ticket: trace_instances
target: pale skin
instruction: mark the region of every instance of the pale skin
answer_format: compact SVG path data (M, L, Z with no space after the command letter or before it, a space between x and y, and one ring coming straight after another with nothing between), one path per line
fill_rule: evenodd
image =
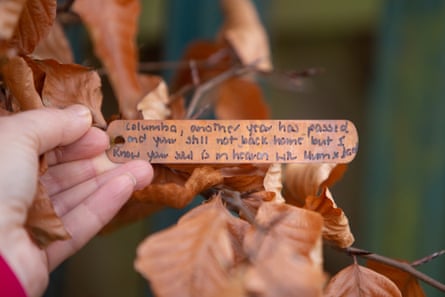
M151 165L144 161L134 161L121 165L115 164L108 160L104 152L108 146L108 138L106 133L96 128L91 128L91 114L86 107L76 105L62 110L45 108L0 118L0 253L13 270L29 296L40 296L47 286L50 272L62 262L81 248L111 219L128 199L133 191L147 186L151 181L153 174ZM46 188L52 200L54 207L72 238L65 241L56 241L43 250L37 247L31 239L24 227L27 211L32 202L39 177ZM39 155L47 153L48 171L42 176L38 177Z

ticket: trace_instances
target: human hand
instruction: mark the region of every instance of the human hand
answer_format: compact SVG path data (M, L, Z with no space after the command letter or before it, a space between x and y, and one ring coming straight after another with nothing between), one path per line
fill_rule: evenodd
M0 117L0 253L15 273L29 296L38 296L42 294L47 285L49 272L88 242L116 213L127 200L133 191L144 187L150 183L153 173L149 162L134 161L121 165L115 164L108 160L104 152L108 145L108 137L103 131L91 127L91 115L86 107L75 105L64 110L44 109L30 111L7 117ZM65 227L72 236L70 240L54 242L44 249L37 247L31 239L24 227L28 209L32 204L38 180L38 167L39 155L47 153L48 170L40 179L48 191L57 214L61 217Z

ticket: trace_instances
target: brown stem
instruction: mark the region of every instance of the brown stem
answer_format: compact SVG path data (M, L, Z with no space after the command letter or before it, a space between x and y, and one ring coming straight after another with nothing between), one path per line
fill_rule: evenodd
M185 60L181 61L170 61L148 62L143 62L139 63L139 71L146 72L165 70L171 70L184 69L190 67L190 60ZM199 60L194 60L196 67L207 67L209 68L214 66L218 63L224 58L230 54L230 53L228 48L222 48L205 59Z
M436 252L430 255L426 256L422 258L412 262L411 265L412 266L414 267L422 265L435 259L436 258L445 254L445 250L441 250L441 251Z
M244 217L250 224L255 225L256 225L255 220L255 215L244 203L239 192L226 189L225 189L221 191L222 195L221 194L222 199L232 206L241 213L242 213Z
M254 70L256 62L254 64L246 66L238 67L234 67L220 74L200 85L196 88L186 113L186 118L192 118L194 113L197 111L199 106L203 104L207 106L208 102L202 102L201 100L204 94L213 88L227 80L233 77L242 75Z
M406 272L412 275L418 279L439 290L445 293L445 284L442 283L421 272L414 268L411 264L402 262L383 256L364 250L354 247L350 247L343 250L348 254L376 261L393 267Z

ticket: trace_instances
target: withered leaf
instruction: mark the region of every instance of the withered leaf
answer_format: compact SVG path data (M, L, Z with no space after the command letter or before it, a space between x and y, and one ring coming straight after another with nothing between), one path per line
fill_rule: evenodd
M395 267L384 264L383 263L367 259L366 266L371 269L387 277L394 282L401 292L403 297L424 297L426 296L422 288L419 283L417 278L410 274Z
M185 175L182 177L173 171L167 168L162 169L164 174L160 175L155 168L155 174L152 183L142 190L136 191L133 195L134 198L140 201L146 201L177 208L181 208L185 206L199 193L223 182L223 177L219 171L207 166L200 167L195 167L191 175Z
M169 98L169 99L168 109L170 110L170 114L169 118L172 119L184 119L186 116L185 100L183 96L179 95L172 94Z
M74 63L74 57L69 43L66 37L62 27L60 23L56 20L50 30L48 35L41 41L33 51L32 56L36 59L56 59L59 63L70 64Z
M17 56L9 59L2 67L1 71L3 75L3 79L5 83L21 110L29 110L43 107L42 101L39 94L37 93L34 81L33 72L23 58Z
M41 96L44 106L51 107L63 108L73 104L83 104L89 108L93 117L93 123L102 128L106 127L106 123L101 111L102 98L101 85L101 81L98 74L90 69L76 64L61 64L54 60L37 60L31 63L45 73L43 87Z
M316 266L321 266L322 262L322 246L321 235L323 223L323 219L318 213L289 205L272 202L265 202L260 207L255 218L255 224L247 231L244 243L244 248L250 259L254 262L258 259L265 259L269 257L274 253L279 245L284 245L289 247L294 254L305 258L311 263Z
M93 41L95 54L100 58L110 78L112 86L116 94L118 100L121 113L125 119L135 119L139 116L136 107L142 96L142 90L138 78L138 56L136 44L136 40L137 23L140 10L140 1L136 0L97 0L93 1L85 0L78 0L74 2L72 9L79 14L81 18L85 23L89 31Z
M343 248L351 246L354 241L354 237L351 231L348 219L342 209L337 207L328 188L326 186L319 197L315 196L307 196L304 208L315 211L321 214L324 220L323 231L323 238L329 242Z
M270 71L272 68L268 38L264 28L257 14L254 4L249 0L222 0L221 4L224 16L224 23L218 35L219 42L224 41L231 45L244 65L248 65L257 61L257 68L264 71Z
M275 193L274 200L279 203L284 203L284 199L281 194L282 190L282 168L281 164L277 163L273 163L269 168L264 178L263 184L266 191L270 191L274 193Z
M234 256L231 245L228 227L230 216L217 198L208 204L196 208L190 213L181 218L177 225L153 235L144 240L138 248L135 263L135 269L148 279L156 295L160 297L177 296L214 296L217 292L226 287L229 280L230 270L234 264Z
M13 34L18 22L23 8L26 0L8 0L0 2L0 40L7 40L11 38Z
M306 197L319 195L321 190L324 187L329 187L342 177L348 166L344 164L325 163L315 164L296 164L288 164L284 170L284 196L287 202L299 206L304 205Z
M148 78L154 86L142 99L137 105L137 110L142 113L143 119L148 120L161 120L165 119L170 115L170 111L168 107L169 99L168 91L166 83L160 78L156 76L150 76Z
M366 296L373 297L387 296L402 297L400 291L394 283L385 276L365 267L356 264L352 264L339 272L330 280L325 290L325 297L332 297L342 296L347 297Z
M245 288L249 295L247 296L270 297L294 296L319 297L323 296L323 287L325 280L325 276L321 267L312 263L306 258L295 254L289 246L277 244L274 252L256 261L252 266L248 268L245 278Z
M37 191L32 204L29 210L25 226L30 235L39 247L43 248L47 246L52 242L58 240L65 240L71 238L70 234L66 230L61 220L56 213L48 195L43 185L39 182L37 187Z
M228 120L233 119L265 119L269 118L269 110L263 98L261 90L256 83L246 79L240 78L232 78L216 87L213 93L216 97L215 101L215 114L218 119L224 119Z
M247 270L245 286L250 296L321 296L325 278L322 267L322 256L321 237L322 219L319 214L285 204L280 204L272 202L264 202L259 209L255 221L246 234L244 244L244 249L252 264Z
M28 0L24 1L16 1L18 6L14 6L14 9L8 11L5 22L10 17L14 20L17 13L21 13L19 19L15 26L13 35L7 42L7 47L15 49L21 54L27 54L31 53L39 42L41 40L45 38L54 22L56 14L56 0ZM11 24L7 25L9 31L14 22L14 21ZM8 6L12 6L10 2ZM8 14L12 11L12 15Z

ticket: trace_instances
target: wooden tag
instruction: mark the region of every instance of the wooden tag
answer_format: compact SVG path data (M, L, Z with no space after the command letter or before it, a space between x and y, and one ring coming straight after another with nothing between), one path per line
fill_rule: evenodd
M118 120L110 123L107 131L111 140L111 146L107 153L110 159L115 162L124 162L135 159L147 160L152 163L313 163L319 162L328 163L349 163L355 156L358 149L358 137L356 129L352 122L345 120Z

